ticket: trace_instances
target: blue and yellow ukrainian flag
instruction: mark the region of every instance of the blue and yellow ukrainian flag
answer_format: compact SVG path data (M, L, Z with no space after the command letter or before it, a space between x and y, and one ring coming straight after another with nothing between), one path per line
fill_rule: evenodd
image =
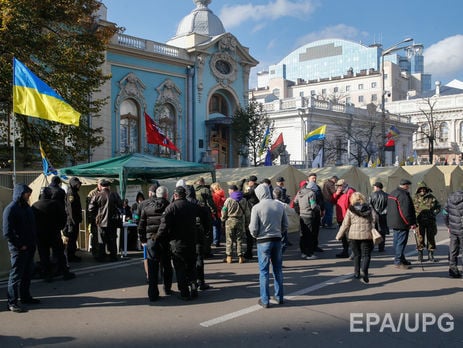
M309 143L316 140L322 140L326 138L325 134L326 132L326 125L324 125L310 132L305 135L304 140L308 143Z
M264 134L263 140L260 148L259 155L262 155L265 150L268 146L270 139L270 129L268 125L267 128Z
M42 147L41 142L39 142L39 148L42 160L43 169L43 173L46 175L48 175L52 174L57 175L58 173L56 169L50 164L46 156L45 152Z
M33 73L23 64L14 57L13 68L13 111L19 114L53 121L68 125L79 126L80 113L75 110L59 95L50 87Z

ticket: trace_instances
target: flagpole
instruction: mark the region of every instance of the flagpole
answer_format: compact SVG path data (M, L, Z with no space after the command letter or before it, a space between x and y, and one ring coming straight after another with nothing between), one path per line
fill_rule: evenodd
M16 183L16 155L15 142L16 124L16 120L14 112L12 112L12 139L13 143L12 147L13 153L13 173L12 178L13 188L15 187Z

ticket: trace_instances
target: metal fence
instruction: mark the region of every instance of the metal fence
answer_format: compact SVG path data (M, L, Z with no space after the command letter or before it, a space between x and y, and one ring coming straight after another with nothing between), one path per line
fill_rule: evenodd
M13 176L15 173L16 179L16 183L23 183L28 185L36 179L41 172L42 171L22 171L14 173L13 171L0 171L0 186L5 188L12 189L13 189Z

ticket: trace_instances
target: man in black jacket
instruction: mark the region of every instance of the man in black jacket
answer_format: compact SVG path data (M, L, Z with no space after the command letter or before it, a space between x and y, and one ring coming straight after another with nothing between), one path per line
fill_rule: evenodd
M449 276L453 278L461 278L462 276L458 268L458 258L461 246L463 245L463 190L460 189L449 196L443 212L445 224L448 227L450 240L449 247Z
M82 182L76 177L72 177L69 182L69 188L66 194L66 204L67 220L66 227L63 231L63 235L67 238L66 248L68 261L71 262L77 262L81 261L81 257L80 257L75 254L77 250L77 241L79 234L80 229L79 226L82 221L82 207L79 192Z
M169 241L177 280L178 288L180 292L180 298L183 300L189 300L197 296L196 275L196 235L195 231L196 227L196 217L200 215L198 206L186 200L186 191L184 187L180 186L174 190L174 200L166 209L161 220L161 224L158 230L158 234L157 238L161 241Z
M43 272L44 280L48 282L52 281L55 274L50 258L50 249L52 250L53 256L57 258L58 273L62 274L64 280L75 279L75 274L69 271L64 251L64 245L61 236L61 231L64 227L66 223L66 213L59 209L59 205L56 201L51 199L52 193L50 187L43 187L38 200L32 206L36 222L37 232L37 241L38 251Z
M409 190L411 183L408 179L402 179L399 184L399 187L394 190L389 194L387 208L387 223L389 227L393 229L394 235L393 244L395 252L394 263L395 267L401 269L410 269L410 262L405 259L404 251L407 244L410 229L416 228L416 215L413 201L408 190Z
M383 184L380 182L376 182L373 186L373 191L369 198L369 203L377 217L375 227L382 236L382 242L378 246L378 252L385 252L385 242L386 234L389 234L389 230L387 224L387 212L388 194L383 191Z
M138 227L138 232L140 240L146 248L148 268L148 296L150 301L155 301L159 299L158 280L159 268L162 267L164 280L164 290L166 295L170 295L172 292L171 288L173 273L170 254L169 245L166 240L162 241L158 239L158 230L161 223L161 219L166 207L170 204L167 199L168 195L168 191L165 186L161 186L156 189L155 196L150 196L142 208Z

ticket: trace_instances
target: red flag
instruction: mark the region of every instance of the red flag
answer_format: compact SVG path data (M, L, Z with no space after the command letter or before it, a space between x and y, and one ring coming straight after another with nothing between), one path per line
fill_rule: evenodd
M276 158L283 150L284 142L282 133L280 133L276 140L271 146L270 150L273 156L274 155Z
M146 112L145 113L146 132L147 144L155 144L166 147L174 151L180 152L180 150L164 135L162 131Z

